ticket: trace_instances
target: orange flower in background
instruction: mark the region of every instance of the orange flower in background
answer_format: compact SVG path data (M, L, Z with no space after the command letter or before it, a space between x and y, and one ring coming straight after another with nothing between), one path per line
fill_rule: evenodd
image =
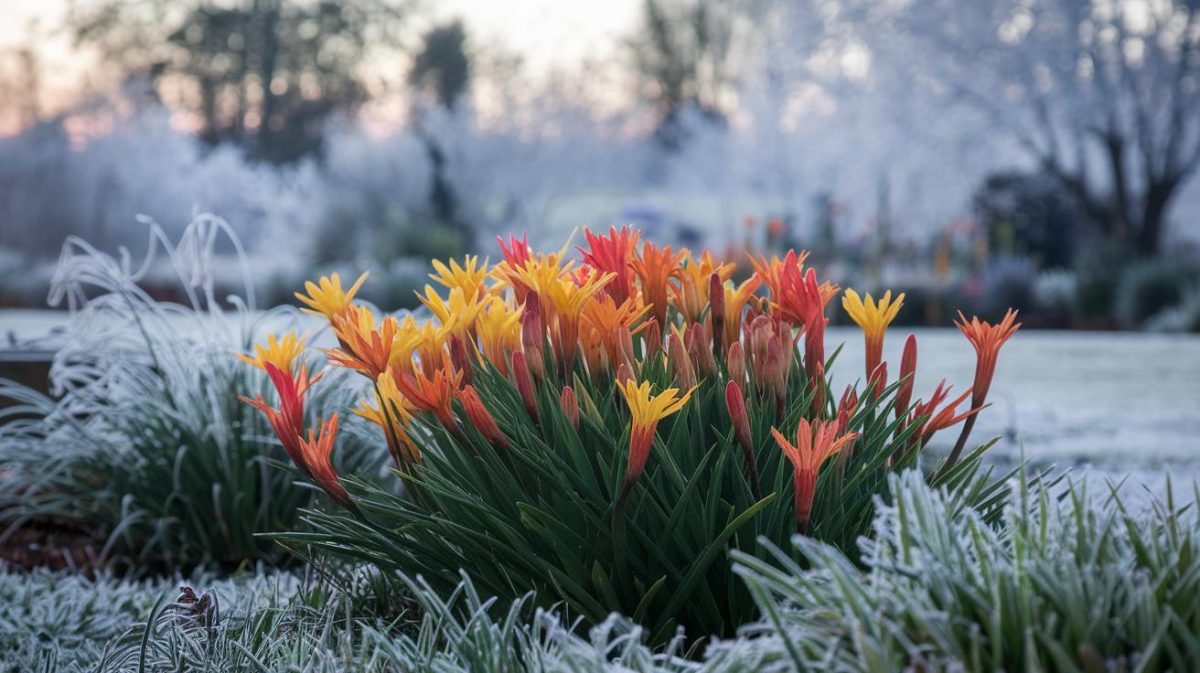
M335 412L327 421L320 425L319 435L314 436L314 432L310 427L306 438L299 441L299 451L302 456L310 476L327 494L344 507L353 509L354 505L342 484L338 475L332 466L331 457L338 428L338 418Z
M685 251L673 252L670 246L660 247L646 241L642 247L641 255L630 263L639 278L644 299L651 307L652 315L662 329L668 325L667 314L671 281L680 275L680 263L684 257Z
M466 256L461 266L456 260L450 260L449 265L437 260L431 260L436 273L428 276L448 290L460 289L467 300L473 300L482 295L486 292L485 280L488 272L486 265L480 266L478 256Z
M845 311L862 330L864 334L866 349L866 372L868 376L874 375L882 360L882 353L885 333L888 326L895 318L903 303L905 296L902 292L893 301L890 289L876 302L868 292L863 300L853 289L846 289L842 304Z
M824 461L857 437L857 433L851 432L838 435L836 421L810 423L807 419L800 418L796 432L796 443L792 444L774 426L771 431L778 445L792 464L794 472L795 508L798 532L807 533L819 470Z
M576 246L584 262L600 272L613 274L613 281L605 287L605 292L617 304L621 304L634 295L632 272L630 266L640 234L627 226L623 226L619 232L612 226L607 236L598 236L585 227L584 234L588 244L588 249Z
M470 385L466 385L456 394L472 426L482 434L485 439L492 444L504 449L509 448L509 441L499 427L494 418L484 405L475 388Z
M331 325L342 347L326 350L330 364L355 370L373 380L386 371L390 362L401 357L401 351L397 339L401 329L394 317L386 316L378 327L372 310L362 306L350 305L347 310L331 318Z
M652 395L650 384L647 380L638 385L632 378L624 381L618 381L618 386L628 405L631 416L631 430L628 465L626 471L624 493L642 474L650 452L659 421L681 410L689 400L695 388L690 389L681 395L678 388L669 388L656 395Z
M265 371L267 363L271 363L277 368L291 375L294 361L303 352L305 345L295 331L290 331L280 338L273 334L267 336L267 344L254 344L255 353L254 357L244 354L237 354L238 358L243 361Z
M330 320L345 311L350 305L355 295L368 276L368 272L363 272L347 292L342 290L339 274L334 273L327 277L320 277L319 283L305 282L305 289L308 294L295 293L295 297L308 307L300 310L315 315L321 315Z

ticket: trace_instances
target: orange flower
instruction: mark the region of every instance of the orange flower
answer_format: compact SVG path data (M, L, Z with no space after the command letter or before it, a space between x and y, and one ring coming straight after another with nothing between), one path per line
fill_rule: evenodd
M581 327L586 341L599 343L602 347L609 363L618 363L622 361L623 350L621 342L625 334L635 334L645 329L649 323L642 320L649 311L651 306L641 303L639 297L630 297L618 306L610 295L604 294L584 304L581 314ZM640 321L640 325L634 329L632 325Z
M769 293L772 297L777 297L781 294L782 270L785 266L795 266L798 270L802 269L805 262L810 253L806 251L797 252L790 249L784 260L780 260L778 256L773 256L769 261L763 256L750 255L750 260L755 272L754 277L758 278L762 284L766 285Z
M973 391L968 390L950 402L943 404L948 397L951 388L946 386L944 379L936 387L928 402L918 400L909 416L908 425L921 421L921 426L913 434L910 443L924 447L936 432L954 425L968 418L972 418L981 408L973 408L961 414L956 414L956 409Z
M792 444L775 428L771 429L772 435L791 463L794 471L795 507L798 531L804 534L807 530L816 488L816 483L819 470L824 461L858 436L857 433L850 432L837 436L837 421L811 423L802 417L798 423L796 434L796 444Z
M310 281L306 282L305 287L307 295L296 292L294 296L308 307L300 310L316 315L321 315L330 320L334 317L344 312L350 305L355 295L369 274L365 271L355 282L347 292L342 290L340 279L337 273L319 279L319 285Z
M245 354L238 354L237 357L241 360L265 371L265 366L268 362L286 373L291 374L294 360L303 352L304 344L295 331L291 331L278 338L273 334L268 335L266 345L260 344L254 344L255 356L251 357Z
M697 322L711 298L712 278L714 274L718 277L717 285L722 286L732 275L736 265L729 263L719 264L710 252L706 251L696 260L690 251L683 250L683 264L678 273L679 285L670 288L677 307L688 322Z
M613 274L613 281L605 287L605 292L616 304L622 304L633 295L634 290L630 265L640 233L624 225L618 233L615 227L611 227L608 236L597 236L585 227L584 234L588 244L588 250L577 246L584 262L600 272Z
M695 389L694 387L681 395L676 387L667 389L657 395L652 395L649 381L644 381L640 385L631 379L622 382L618 382L618 386L628 405L631 416L631 430L628 465L626 470L624 492L638 479L645 467L653 442L657 425L660 420L681 410L690 398Z
M322 373L310 378L306 366L302 365L299 371L294 374L283 370L268 360L263 366L280 399L279 409L272 408L260 393L253 399L239 395L240 400L259 410L264 414L288 455L296 466L311 476L310 469L302 452L300 441L304 426L304 399L312 384L321 378Z
M973 385L972 407L979 407L984 403L993 378L999 352L1004 343L1020 328L1021 324L1015 322L1018 313L1010 308L1000 323L994 326L974 316L969 323L960 311L958 320L955 324L971 343L977 354L977 361Z
M299 440L299 449L311 477L327 494L344 507L353 509L354 505L342 484L338 475L332 465L331 456L338 428L338 418L335 412L325 423L321 424L319 436L314 436L313 430L309 427L307 438Z
M863 300L853 289L847 289L842 302L844 310L863 331L866 345L866 374L870 377L875 373L882 360L882 353L885 332L888 326L894 319L902 306L905 295L901 292L893 302L890 289L876 302L868 292Z
M647 242L643 244L641 256L631 261L631 265L640 280L642 292L646 302L652 306L652 315L662 329L668 325L667 317L669 294L672 279L680 275L680 263L685 253L683 251L673 252L670 246L659 247Z
M976 368L972 388L972 411L976 412L982 408L985 402L994 374L999 352L1004 343L1020 328L1021 324L1016 322L1017 311L1009 309L999 324L993 325L974 317L969 323L960 311L958 320L955 324L971 343L977 354ZM971 414L967 419L956 443L942 469L947 469L954 464L964 449L977 417Z
M456 394L470 422L480 433L490 443L504 449L509 448L509 441L497 424L494 418L484 405L475 388L469 384Z
M374 380L388 368L389 363L401 357L397 336L401 330L394 317L386 316L377 328L374 314L365 306L349 305L345 311L330 318L333 329L342 347L326 350L330 364L355 370Z
M547 294L540 294L543 300L552 306L555 319L552 335L552 344L558 360L559 371L566 378L573 368L579 340L578 334L580 317L585 305L593 299L615 276L609 272L603 274L591 274L581 285L572 279L561 279L549 285Z
M451 402L462 381L462 372L447 372L447 367L436 369L432 376L427 376L422 370L414 373L404 372L392 372L397 389L411 404L415 409L431 413L453 434L460 436L461 432L454 419Z

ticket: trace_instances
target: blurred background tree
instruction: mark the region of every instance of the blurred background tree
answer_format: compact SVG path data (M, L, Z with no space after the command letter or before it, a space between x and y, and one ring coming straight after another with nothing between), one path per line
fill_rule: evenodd
M633 67L640 94L655 107L661 117L654 136L667 150L678 150L688 140L686 116L690 114L718 128L723 128L727 121L723 103L735 81L734 57L741 8L736 0L644 0L640 25L628 44L633 58Z
M1200 164L1200 4L1192 0L1164 0L1160 2L1096 2L1092 0L953 2L917 0L898 10L867 1L855 8L864 30L880 29L872 38L890 36L887 65L897 72L907 72L906 85L928 92L952 105L966 105L986 116L993 128L1010 135L1041 169L1077 199L1095 233L1150 256L1160 251L1168 209L1182 186Z
M143 77L157 96L169 91L176 105L191 114L199 137L212 144L231 142L245 148L251 157L281 164L321 153L327 121L336 114L353 112L369 95L361 66L374 52L395 47L409 12L409 3L390 0L247 0L219 5L201 0L171 1L107 0L72 6L67 23L78 44L97 47L105 60L131 77Z

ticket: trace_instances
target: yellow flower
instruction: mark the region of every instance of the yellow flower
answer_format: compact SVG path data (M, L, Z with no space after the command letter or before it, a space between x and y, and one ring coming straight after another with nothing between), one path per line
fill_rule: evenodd
M420 462L420 451L409 435L409 430L415 409L411 404L399 391L394 381L394 376L390 372L378 376L375 388L375 406L365 400L360 401L356 414L376 424L383 430L389 451L398 468L404 469Z
M730 279L735 269L735 264L731 263L718 264L710 251L705 251L699 259L695 259L690 251L685 251L683 265L679 272L680 286L671 285L670 289L675 303L688 322L697 322L709 301L712 274L717 273L721 284Z
M640 476L647 461L658 422L682 409L689 400L696 387L680 395L678 388L669 388L656 395L652 395L649 381L638 384L632 379L617 383L619 388L626 401L631 413L631 430L629 454L629 462L625 476L626 488Z
M493 296L477 317L475 326L480 348L479 358L485 358L503 374L508 375L508 355L521 347L521 308L511 308L504 300Z
M260 344L254 344L255 354L254 358L244 354L237 354L239 359L261 369L266 369L266 363L270 363L282 371L291 374L292 370L292 365L298 355L303 352L304 344L295 331L291 331L278 338L274 334L268 335L266 345Z
M338 273L319 278L319 285L310 281L306 282L305 287L307 295L296 292L294 296L308 307L300 310L315 315L322 315L329 319L344 312L367 277L369 273L363 272L348 291L343 291Z
M432 265L437 273L428 275L431 279L450 290L461 289L465 297L473 298L484 293L485 289L484 282L488 272L486 265L480 266L478 256L465 256L462 266L455 260L450 260L449 266L438 260L432 260Z
M871 378L882 359L882 352L885 332L888 326L895 318L902 306L905 294L901 293L893 300L891 290L888 291L876 302L869 293L865 295L865 301L852 289L847 289L843 297L843 308L855 323L863 330L866 344L866 375Z
M483 294L474 294L469 299L465 291L458 287L451 288L447 299L443 299L431 285L425 285L425 295L418 294L418 298L440 321L443 334L455 336L462 339L474 329L475 321L481 310L489 300Z

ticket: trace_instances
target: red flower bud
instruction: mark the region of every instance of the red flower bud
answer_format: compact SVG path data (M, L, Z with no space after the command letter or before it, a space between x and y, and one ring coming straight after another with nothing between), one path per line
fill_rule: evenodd
M538 381L544 377L544 348L545 328L540 300L537 292L528 292L521 317L522 331L522 343L526 358L526 364L529 371Z
M575 429L578 430L580 422L580 414L578 400L576 394L571 386L564 386L561 392L560 399L560 404L564 414Z
M915 335L910 334L906 340L902 355L900 373L900 383L895 400L895 414L897 418L902 418L905 414L911 401L915 382L915 373L917 361L917 344Z
M498 426L494 418L486 408L474 387L469 384L456 394L471 424L491 443L505 449L509 447L509 441Z
M515 351L512 356L512 371L513 379L526 410L534 421L538 421L538 409L532 381L526 362L526 355L520 351Z

